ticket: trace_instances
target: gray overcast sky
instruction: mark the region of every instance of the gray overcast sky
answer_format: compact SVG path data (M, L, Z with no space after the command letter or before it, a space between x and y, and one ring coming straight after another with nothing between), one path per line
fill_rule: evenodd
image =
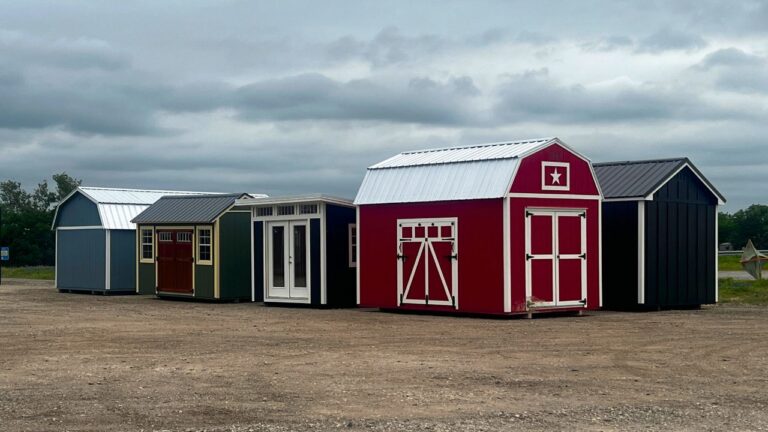
M425 1L66 1L0 2L0 179L13 178L29 187L62 169L91 185L195 190L265 192L271 194L324 192L353 198L366 167L402 150L556 135L595 161L689 156L728 198L728 211L768 201L768 140L768 2L762 1Z

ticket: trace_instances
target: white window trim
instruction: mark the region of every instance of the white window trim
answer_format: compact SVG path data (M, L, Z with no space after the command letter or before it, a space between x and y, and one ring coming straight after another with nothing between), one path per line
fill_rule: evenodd
M140 227L139 232L139 244L140 248L139 251L140 263L147 263L151 264L155 262L155 231L153 227ZM151 240L150 244L152 248L151 258L145 258L143 252L143 246L147 244L144 241L143 235L144 231L150 231L151 235Z
M213 265L213 236L214 234L213 227L209 225L204 226L197 226L195 232L195 259L197 265ZM200 248L202 244L200 240L201 232L203 230L209 230L209 243L206 245L209 246L210 250L209 254L210 258L209 260L201 260Z
M349 268L357 268L357 252L357 225L354 223L350 223L348 226L348 250ZM354 242L352 234L353 230L355 231Z
M571 183L570 180L570 163L566 162L553 162L543 161L541 167L541 186L542 190L569 191ZM565 168L565 185L561 186L547 185L546 178L546 167L558 167Z

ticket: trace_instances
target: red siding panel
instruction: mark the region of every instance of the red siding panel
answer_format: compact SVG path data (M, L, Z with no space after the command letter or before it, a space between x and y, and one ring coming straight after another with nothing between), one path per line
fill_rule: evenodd
M460 312L494 314L503 313L503 232L502 199L490 200L456 201L451 202L369 205L360 207L359 231L361 236L360 261L360 307L397 308L397 219L437 218L458 218L458 303ZM428 310L455 310L450 307L441 306L407 305L402 308ZM425 233L414 233L417 237Z

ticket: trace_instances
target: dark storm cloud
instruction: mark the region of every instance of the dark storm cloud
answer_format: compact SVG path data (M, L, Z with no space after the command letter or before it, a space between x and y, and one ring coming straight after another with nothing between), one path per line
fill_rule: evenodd
M614 84L591 88L581 85L564 85L551 78L547 69L540 69L509 77L499 86L496 112L500 119L511 121L546 121L560 123L599 123L608 124L616 122L642 122L656 120L670 121L676 119L711 119L733 116L739 114L704 104L692 93L680 88L667 88L654 84L632 84L619 82Z
M126 67L130 64L129 57L124 53L120 52L102 40L84 38L68 39L46 39L0 28L0 57L5 62L27 66L36 66L56 67L68 69L84 69L91 68L109 70L121 69Z
M440 82L427 78L412 79L406 84L387 85L366 79L343 82L334 80L320 74L305 74L286 78L256 82L240 88L237 93L237 108L243 118L250 120L294 120L317 119L342 120L372 120L411 123L438 124L454 125L472 123L473 115L469 105L472 99L480 94L470 78L462 77Z
M659 53L667 51L691 51L700 49L707 46L707 42L699 35L685 32L675 29L665 28L639 40L636 48L637 52L644 53Z
M699 64L695 65L693 69L714 76L715 84L718 89L722 90L749 94L754 93L768 93L768 59L757 55L751 54L739 49L732 47L718 50L707 55Z

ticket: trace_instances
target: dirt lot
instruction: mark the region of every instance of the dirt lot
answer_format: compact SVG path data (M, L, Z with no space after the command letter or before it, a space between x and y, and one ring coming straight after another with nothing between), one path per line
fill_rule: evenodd
M320 430L378 431L613 430L768 430L768 308L721 306L701 310L652 313L598 313L584 317L502 320L406 315L354 310L320 310L265 307L253 304L211 304L160 300L144 296L108 297L57 293L49 284L16 281L0 287L0 431L119 430L315 431Z

